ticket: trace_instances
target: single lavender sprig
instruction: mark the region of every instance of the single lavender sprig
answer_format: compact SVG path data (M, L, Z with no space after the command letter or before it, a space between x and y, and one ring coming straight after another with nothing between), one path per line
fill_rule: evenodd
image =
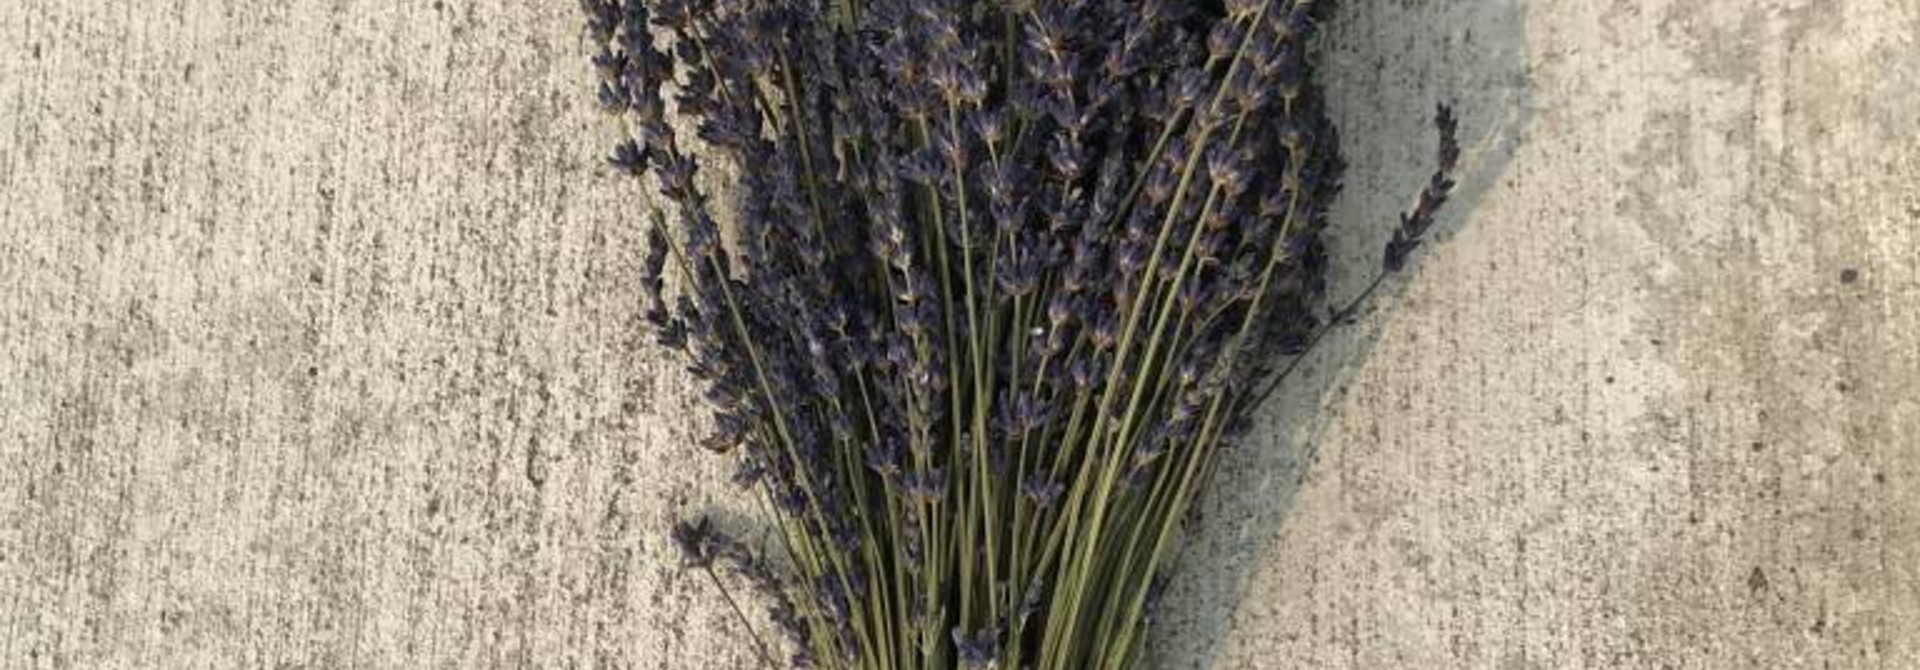
M1388 275L1402 271L1432 225L1438 212L1448 199L1456 185L1454 178L1461 152L1458 142L1458 122L1450 106L1439 104L1433 121L1438 134L1437 166L1411 209L1400 216L1400 224L1385 247L1382 268L1360 293L1334 312L1328 320L1285 353L1293 357L1285 367L1269 379L1250 406L1255 407L1262 405L1280 385L1306 359L1306 355L1336 326L1350 321L1372 296Z
M1457 139L1458 122L1449 106L1438 105L1434 121L1439 133L1438 166L1427 185L1419 195L1413 208L1401 216L1400 226L1395 229L1392 240L1387 244L1384 255L1384 264L1387 272L1397 272L1403 268L1411 254L1422 242L1422 238L1434 222L1436 213L1446 201L1455 185L1453 178L1461 152Z
M774 622L792 640L804 640L804 634L793 614L793 608L773 572L740 543L712 526L710 519L702 517L696 522L683 521L675 523L671 536L686 566L701 570L721 594L724 601L746 629L759 657L770 665L775 663L773 656L715 570L715 563L723 564L750 582L763 597L771 602L770 608Z

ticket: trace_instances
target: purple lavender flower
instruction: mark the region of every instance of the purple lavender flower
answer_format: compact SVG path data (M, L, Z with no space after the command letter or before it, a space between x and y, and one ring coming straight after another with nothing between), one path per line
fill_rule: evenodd
M787 554L780 574L706 522L677 524L672 537L691 568L732 570L765 591L795 667L1072 668L1129 657L1153 612L1167 548L1205 480L1188 485L1247 424L1262 382L1286 376L1274 363L1309 348L1326 331L1327 213L1344 169L1310 52L1330 0L1107 1L903 0L899 2L584 0L597 102L628 130L606 157L612 171L645 178L660 197L638 274L654 339L683 356L714 416L702 446L738 459L734 478L767 501ZM1393 233L1382 266L1399 271L1433 225L1459 158L1454 117L1442 107L1440 169ZM720 165L731 186L724 199L705 190Z

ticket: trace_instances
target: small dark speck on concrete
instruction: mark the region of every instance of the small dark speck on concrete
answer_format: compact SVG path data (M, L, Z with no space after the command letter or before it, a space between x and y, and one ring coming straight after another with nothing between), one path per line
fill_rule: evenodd
M31 45L30 49L32 60L40 60L42 57L42 47L37 43Z
M1872 476L1876 484L1885 484L1887 480L1885 473L1877 472Z
M1840 276L1840 281L1844 284L1852 284L1858 281L1860 273L1857 269L1851 268L1846 268L1841 271Z
M1845 393L1851 391L1851 386L1845 381L1835 383L1835 388L1838 392Z
M1605 383L1612 384L1616 382L1616 378L1610 375L1604 378Z
M306 371L307 375L311 378L317 377L319 370L317 366L309 366Z
M1747 580L1747 584L1752 592L1757 594L1768 589L1769 585L1768 579L1761 567L1757 566L1751 571Z
M440 11L444 9L444 2L441 0L435 0L432 5L433 9L437 11Z
M310 272L309 277L310 282L315 285L319 285L323 284L323 273L317 270L315 270Z
M1765 449L1765 444L1760 441L1755 441L1751 443L1750 448L1753 452L1758 453Z

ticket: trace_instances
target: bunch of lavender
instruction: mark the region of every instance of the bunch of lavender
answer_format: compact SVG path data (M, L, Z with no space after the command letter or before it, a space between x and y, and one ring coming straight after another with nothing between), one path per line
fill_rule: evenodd
M1308 55L1326 0L584 0L601 78L599 99L631 132L610 159L621 170L654 177L665 203L651 223L645 282L657 340L685 353L715 412L705 447L735 456L738 481L762 502L782 548L779 572L704 524L684 524L675 535L695 566L727 562L771 594L793 666L841 668L1129 668L1140 662L1145 628L1177 533L1224 447L1246 428L1262 382L1325 331L1322 302L1328 261L1320 239L1343 166ZM1451 187L1452 121L1443 109L1441 170L1387 247L1385 268L1401 267ZM727 227L697 173L719 161L738 167ZM693 142L672 120L692 120Z

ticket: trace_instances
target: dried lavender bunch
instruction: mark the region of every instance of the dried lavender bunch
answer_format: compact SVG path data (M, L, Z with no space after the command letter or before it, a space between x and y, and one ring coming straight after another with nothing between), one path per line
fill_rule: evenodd
M786 558L778 575L706 525L684 524L677 536L692 565L710 570L718 556L776 598L776 621L794 641L792 665L837 668L1127 668L1139 664L1148 615L1178 531L1223 448L1241 433L1274 364L1318 338L1328 261L1321 238L1343 165L1308 53L1328 2L1312 0L838 0L585 0L603 102L632 135L611 154L614 167L653 178L664 200L644 266L649 320L660 343L684 352L715 411L707 448L735 455L738 481L764 502ZM1445 114L1441 171L1388 246L1386 268L1398 268L1430 226L1458 152ZM712 160L739 167L727 229L696 175ZM697 156L670 117L670 103L709 150Z

